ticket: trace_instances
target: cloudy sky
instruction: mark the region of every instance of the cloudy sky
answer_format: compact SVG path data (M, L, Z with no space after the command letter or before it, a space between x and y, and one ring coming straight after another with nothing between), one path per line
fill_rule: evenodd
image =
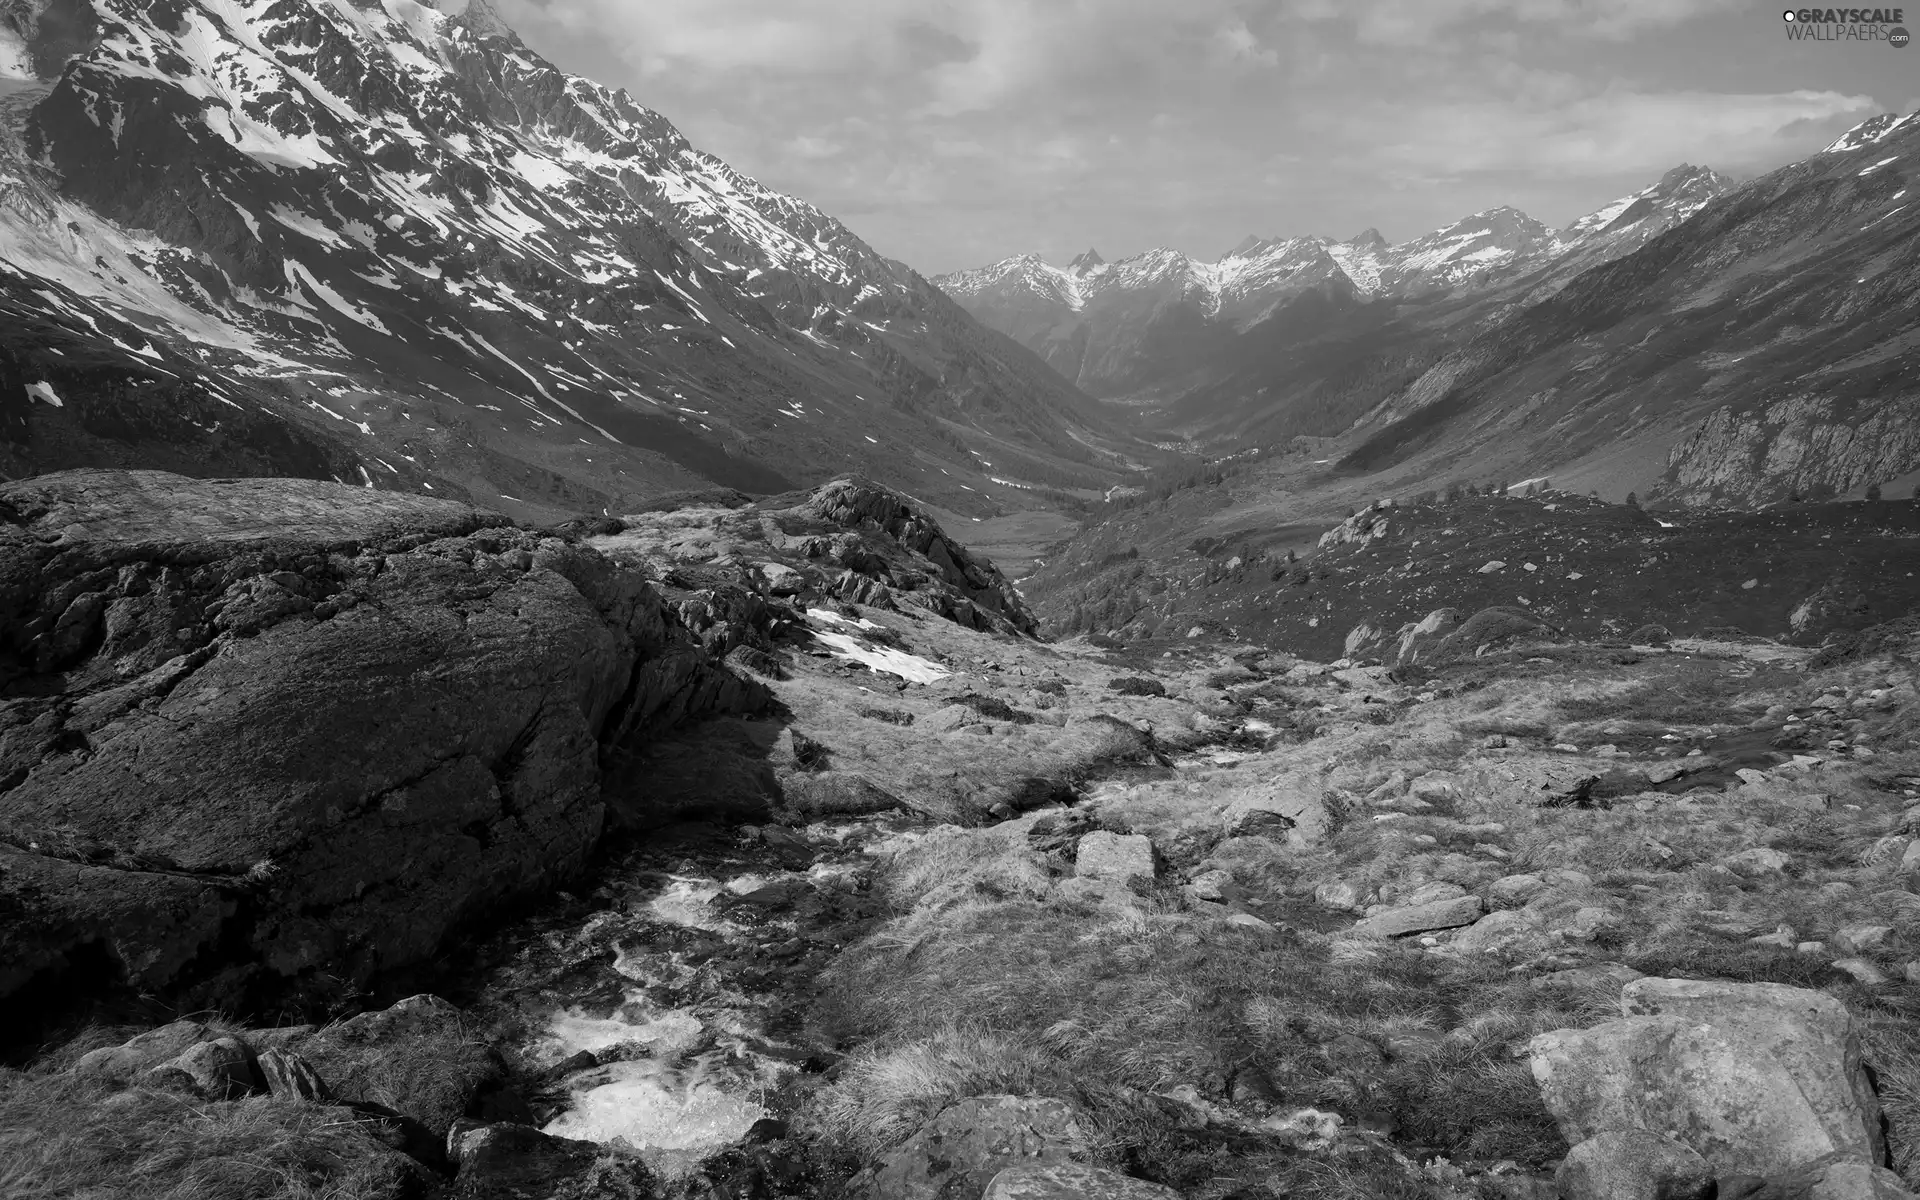
M1560 226L1686 161L1747 177L1808 154L1870 114L1920 109L1920 48L1874 43L1790 42L1771 0L1212 0L494 0L528 43L565 69L622 87L675 122L694 142L771 186L815 202L882 251L931 274L1034 251L1060 263L1090 244L1112 259L1161 245L1213 259L1247 234L1349 236L1371 225L1396 242L1503 203Z

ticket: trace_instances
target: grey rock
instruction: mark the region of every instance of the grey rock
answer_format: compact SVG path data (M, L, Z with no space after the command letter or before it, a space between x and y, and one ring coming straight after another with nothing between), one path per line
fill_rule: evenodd
M1033 1166L1084 1158L1092 1152L1090 1138L1078 1108L1060 1099L1038 1096L990 1095L963 1099L943 1109L852 1186L854 1193L875 1200L951 1200L956 1197L981 1195L996 1174L1010 1166Z
M0 619L27 635L67 609L66 586L117 592L126 618L35 698L11 706L0 742L0 771L17 775L0 822L0 903L19 913L0 930L0 997L26 985L84 944L108 947L131 985L163 994L196 957L228 954L261 985L325 967L356 983L434 954L454 921L552 885L585 863L606 821L600 757L687 715L748 710L766 701L765 686L726 672L645 579L586 547L507 526L506 518L450 501L297 479L196 480L160 472L60 471L0 486L0 498L24 516L0 531ZM95 848L83 862L25 850L61 828L81 828ZM251 917L230 928L249 889Z
M268 1092L277 1098L306 1100L324 1104L333 1100L333 1093L310 1062L300 1054L278 1049L268 1049L258 1055L258 1067Z
M1071 1162L1058 1162L1045 1164L1012 1166L1002 1170L989 1182L981 1200L1180 1200L1180 1193L1164 1186L1099 1168Z
M138 1073L176 1058L194 1044L221 1036L206 1024L183 1019L143 1033L120 1045L93 1050L82 1056L71 1069L75 1075L124 1082Z
M1698 1154L1668 1136L1642 1130L1618 1130L1601 1133L1573 1147L1557 1170L1556 1179L1563 1200L1704 1200L1714 1195L1715 1170Z
M266 1088L251 1048L236 1037L228 1036L196 1043L156 1070L180 1070L192 1079L197 1091L213 1100L233 1100Z
M1122 835L1103 830L1098 830L1081 836L1077 848L1075 862L1075 876L1080 878L1125 885L1135 880L1150 882L1155 878L1154 850L1152 841L1144 835L1132 834Z
M1540 876L1533 874L1516 874L1502 877L1487 885L1486 892L1489 905L1498 908L1512 908L1524 905L1546 890L1549 886Z
M1463 896L1407 908L1394 908L1362 920L1354 926L1355 932L1371 936L1392 937L1469 925L1480 918L1485 908L1477 896Z
M1586 1029L1543 1033L1528 1043L1532 1069L1543 1099L1569 1141L1576 1144L1604 1132L1636 1129L1675 1135L1723 1174L1771 1175L1823 1158L1873 1164L1883 1157L1879 1103L1862 1064L1859 1032L1843 1004L1823 993L1772 984L1745 984L1642 978L1622 988L1622 1019Z

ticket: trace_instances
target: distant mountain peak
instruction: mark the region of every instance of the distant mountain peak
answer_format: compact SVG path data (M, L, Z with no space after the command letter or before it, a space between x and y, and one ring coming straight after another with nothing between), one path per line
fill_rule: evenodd
M1077 274L1082 274L1100 266L1105 265L1105 261L1096 249L1091 248L1073 258L1068 265L1067 270Z
M1258 235L1249 234L1222 256L1222 261L1228 259L1252 257L1263 249L1273 244L1272 240Z
M1384 248L1389 244L1376 227L1369 227L1342 244L1357 248Z
M1833 143L1823 149L1823 153L1840 153L1862 148L1879 141L1900 129L1907 128L1920 123L1920 111L1903 116L1896 113L1885 113L1868 119L1853 127Z

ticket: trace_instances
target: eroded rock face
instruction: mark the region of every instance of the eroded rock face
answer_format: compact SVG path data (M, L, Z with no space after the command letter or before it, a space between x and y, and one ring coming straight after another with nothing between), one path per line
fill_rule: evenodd
M763 704L765 688L720 668L644 580L583 546L509 526L506 519L462 504L295 479L193 480L158 472L71 471L0 487L8 524L0 530L0 788L0 894L16 914L0 935L0 998L81 955L103 957L123 980L144 989L232 1000L254 985L274 989L320 968L354 982L430 955L454 925L494 903L551 885L582 864L602 830L600 754L666 722Z

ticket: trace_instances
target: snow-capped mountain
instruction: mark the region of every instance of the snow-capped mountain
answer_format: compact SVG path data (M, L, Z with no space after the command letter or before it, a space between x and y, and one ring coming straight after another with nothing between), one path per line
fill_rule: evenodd
M763 491L855 468L955 504L983 494L971 449L993 447L996 477L1052 482L1095 478L1112 431L1091 404L1023 351L979 325L939 290L807 203L771 191L690 145L667 120L620 92L562 73L528 49L481 0L0 0L0 272L10 304L35 311L39 332L0 343L13 372L65 374L71 397L25 410L25 423L63 425L11 446L15 464L33 469L140 457L87 423L160 374L236 410L289 419L355 481L426 486L559 510L607 506L649 487L714 482ZM223 435L149 404L144 420L210 452ZM98 361L93 381L76 374L75 345Z
M1556 231L1509 206L1489 209L1407 242L1391 245L1373 228L1345 242L1317 236L1285 238L1248 237L1216 262L1202 262L1164 247L1110 263L1083 254L1064 270L1030 254L934 280L983 321L1037 351L1087 390L1111 396L1166 385L1171 377L1149 353L1096 353L1091 362L1080 350L1118 343L1167 349L1168 337L1151 337L1145 329L1116 327L1116 321L1171 321L1213 343L1223 331L1243 332L1305 296L1336 302L1406 301L1468 294L1531 275L1544 296L1580 270L1626 253L1685 220L1731 184L1706 168L1681 166L1650 186Z

